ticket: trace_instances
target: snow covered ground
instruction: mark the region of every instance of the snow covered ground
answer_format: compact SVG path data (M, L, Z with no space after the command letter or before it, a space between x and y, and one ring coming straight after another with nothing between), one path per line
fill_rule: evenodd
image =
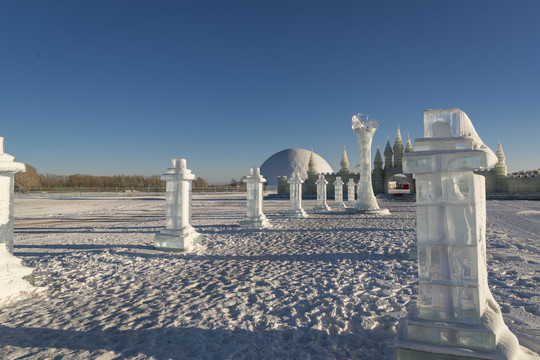
M0 358L5 359L121 359L183 359L334 358L391 359L398 320L407 315L407 306L417 293L416 262L408 257L415 243L415 202L379 199L379 204L392 212L390 216L347 214L340 211L319 214L311 212L316 200L302 202L310 217L306 219L291 219L283 216L289 205L288 200L264 200L265 213L275 227L267 230L245 230L236 226L245 215L245 194L219 194L195 195L193 203L193 225L204 237L204 246L191 253L169 253L152 250L153 237L165 224L165 200L160 196L120 197L81 197L77 194L18 196L15 204L15 254L35 269L35 283L48 289L32 298L0 308ZM490 287L503 312L506 322L524 345L540 353L540 201L487 201L488 266Z

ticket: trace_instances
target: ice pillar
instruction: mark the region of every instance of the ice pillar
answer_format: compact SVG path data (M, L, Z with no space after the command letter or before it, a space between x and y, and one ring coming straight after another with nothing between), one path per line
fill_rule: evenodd
M315 207L314 206L314 210L321 211L326 211L330 210L330 209L327 203L327 189L326 187L328 183L323 174L319 174L319 179L315 182L317 186L317 203Z
M350 205L355 206L356 202L355 197L355 190L356 184L352 178L350 178L347 184L347 204Z
M14 193L14 174L18 172L25 172L25 167L24 163L14 162L14 157L8 154L4 153L4 137L0 137L0 305L1 305L31 292L36 289L30 283L25 280L25 277L30 276L34 270L22 265L22 261L13 255L13 240L14 236L13 227Z
M166 181L166 229L155 235L155 248L162 250L170 250L177 251L190 250L197 244L201 244L201 234L197 233L190 223L191 219L191 199L192 181L196 178L187 167L185 159L172 159L172 167L168 169L166 173L161 176L162 180Z
M271 225L264 214L262 206L263 202L263 184L267 180L260 174L260 170L257 166L250 169L250 174L244 178L243 182L247 183L247 213L245 218L241 221L240 226L246 228L263 228L270 227Z
M367 117L365 122L361 119L363 114L357 114L352 117L352 127L357 138L360 150L360 156L359 179L357 191L358 195L355 207L357 211L372 213L389 214L388 209L380 209L374 194L372 185L371 164L371 146L373 136L378 126L378 122L373 119L368 122Z
M517 340L504 323L501 313L488 288L487 277L485 227L486 229L485 181L483 176L474 174L472 170L490 167L498 161L494 153L481 141L467 115L459 109L429 110L424 113L424 138L415 140L414 151L405 153L403 161L403 172L412 174L416 180L417 198L417 238L419 289L418 302L410 311L396 342L396 359L519 359L520 348Z
M340 177L336 177L336 179L334 182L334 205L339 208L345 208L345 205L343 201L343 186L344 184Z
M292 173L290 179L286 180L290 185L290 209L285 215L295 217L307 217L306 213L302 207L302 183L304 182L300 177L299 173Z

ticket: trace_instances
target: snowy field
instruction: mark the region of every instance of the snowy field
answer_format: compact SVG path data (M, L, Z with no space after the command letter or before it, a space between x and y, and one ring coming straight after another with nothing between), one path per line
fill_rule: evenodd
M245 214L245 194L195 195L193 203L193 225L204 237L203 246L190 253L169 253L152 250L153 237L165 224L165 197L92 197L46 195L18 195L15 205L15 254L35 269L35 284L47 288L41 294L0 309L0 359L288 359L331 359L336 358L391 359L398 320L406 315L409 302L415 299L417 291L416 262L409 257L415 243L415 202L379 199L380 206L389 208L391 215L385 217L337 212L318 214L312 212L315 200L302 202L310 217L306 219L290 219L282 215L288 208L288 200L264 200L265 213L275 227L268 230L246 230L236 227ZM488 270L490 287L503 312L505 321L523 344L540 353L540 201L487 201Z

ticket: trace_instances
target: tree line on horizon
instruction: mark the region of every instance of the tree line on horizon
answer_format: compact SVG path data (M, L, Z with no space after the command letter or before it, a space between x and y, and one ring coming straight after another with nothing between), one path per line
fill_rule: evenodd
M63 175L49 174L39 174L33 166L26 164L26 172L16 173L14 181L15 191L23 192L27 192L31 190L50 189L66 189L87 188L116 189L114 188L124 189L129 188L162 190L166 183L160 179L160 175L151 175L149 176L135 175L96 176L83 174ZM198 177L193 182L193 187L200 188L209 186L205 178Z

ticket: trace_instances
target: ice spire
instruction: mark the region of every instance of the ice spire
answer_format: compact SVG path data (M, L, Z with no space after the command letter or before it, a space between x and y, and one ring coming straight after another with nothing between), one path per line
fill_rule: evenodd
M377 149L374 161L374 168L377 169L382 169L383 165L383 163L382 158L379 147Z
M505 163L506 158L501 145L500 141L499 140L498 146L496 151L496 155L498 159L499 163Z
M345 147L344 147L343 151L340 166L341 164L341 168L340 172L343 173L349 173L349 161L347 155L347 153Z
M496 177L496 192L503 192L507 191L507 167L505 161L505 156L501 145L499 141L496 153L498 160L493 169Z
M408 137L405 149L404 148L404 152L412 152L413 150L411 142L409 136Z
M400 132L399 125L396 134L393 148L394 156L394 166L400 166L402 165L402 161L404 149L401 134Z
M318 174L317 167L314 158L314 154L312 150L310 157L308 165L308 175L317 176Z
M393 153L392 148L388 139L387 142L384 152L385 160L385 167L391 167L393 166L392 159Z

